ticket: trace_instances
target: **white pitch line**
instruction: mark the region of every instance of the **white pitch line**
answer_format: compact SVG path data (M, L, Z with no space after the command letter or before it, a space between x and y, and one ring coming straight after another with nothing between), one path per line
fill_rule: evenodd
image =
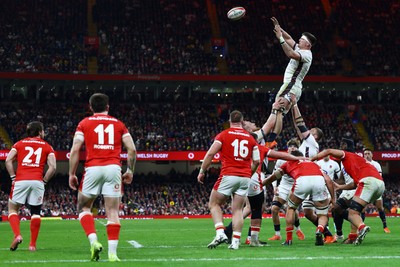
M142 245L136 241L134 240L128 240L130 241L126 241L130 244L135 248L141 248L144 246Z
M160 259L121 259L122 262L196 262L201 261L205 262L236 261L286 261L301 260L305 261L322 260L346 260L353 259L357 260L380 259L400 259L400 256L394 255L390 255L386 256L356 256L344 257L333 256L311 257L286 257L266 258L268 257L256 258L243 257L235 258L182 258ZM0 263L11 264L31 264L38 263L42 264L51 263L63 263L86 262L91 262L88 260L25 260L17 260L15 261L4 261ZM99 260L102 261L107 261L105 260Z

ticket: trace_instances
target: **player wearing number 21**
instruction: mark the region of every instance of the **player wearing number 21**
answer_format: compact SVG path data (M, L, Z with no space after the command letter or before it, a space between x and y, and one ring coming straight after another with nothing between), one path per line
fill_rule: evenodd
M78 190L78 180L76 174L79 161L79 153L83 144L85 144L86 152L85 171L79 186L78 197L78 209L80 222L87 236L91 246L91 261L97 261L102 250L102 246L97 237L93 216L91 210L93 203L99 194L102 194L104 197L107 220L106 228L108 240L108 257L109 261L120 261L117 255L117 249L121 225L119 220L118 211L121 200L122 192L122 183L129 184L132 182L134 169L136 160L136 149L132 137L124 123L113 117L108 115L109 107L109 99L107 95L99 93L95 93L89 98L90 109L94 114L84 119L78 124L73 140L69 162L69 186L74 190ZM121 175L121 162L120 155L123 145L127 151L127 169L125 173Z
M12 186L9 199L8 209L9 213L8 218L11 227L14 234L14 238L9 250L15 251L23 240L20 230L20 222L18 214L19 208L26 203L30 205L31 218L30 225L31 237L29 247L29 251L36 251L36 243L40 228L41 222L40 213L45 189L45 185L53 176L56 170L56 158L53 148L47 142L43 140L44 136L44 127L42 123L38 121L33 121L28 124L26 130L27 137L14 144L7 157L5 163L8 172L12 180ZM17 170L14 169L13 161L17 161ZM47 162L48 168L43 177L44 169Z
M224 232L223 216L222 211L220 206L226 203L227 199L232 196L232 215L233 231L232 242L229 249L238 249L243 225L243 216L242 211L247 195L247 191L250 178L257 168L260 162L260 156L257 144L255 140L247 131L242 128L243 116L240 111L235 110L230 113L230 127L217 135L213 143L206 154L197 178L199 183L204 183L205 172L210 165L215 154L220 153L220 158L222 166L220 175L213 188L210 196L209 207L216 230L216 236L212 242L207 247L211 249L223 243L227 243L228 239Z

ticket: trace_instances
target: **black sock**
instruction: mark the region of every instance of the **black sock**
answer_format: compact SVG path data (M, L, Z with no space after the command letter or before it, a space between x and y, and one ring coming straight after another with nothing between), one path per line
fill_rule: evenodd
M296 219L294 223L295 228L296 227L299 227L300 226L300 222L299 219Z
M365 220L365 212L362 212L360 215L362 219L363 223Z
M251 236L251 227L249 227L248 232L248 236Z
M386 220L386 216L384 211L379 211L379 215L381 220L383 224L383 228L386 228L387 226Z
M232 222L230 222L230 224L226 227L224 231L227 237L230 238L232 237L233 229Z
M280 224L276 224L278 225L274 225L274 230L277 231L275 232L280 231Z
M333 214L334 218L334 223L336 228L336 232L339 236L343 235L342 229L344 220L342 216L343 215L335 214L335 213Z

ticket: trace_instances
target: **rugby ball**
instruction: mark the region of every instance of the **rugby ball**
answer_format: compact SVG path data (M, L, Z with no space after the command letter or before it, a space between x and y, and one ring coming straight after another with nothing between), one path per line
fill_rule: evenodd
M235 7L231 9L227 12L227 17L232 20L238 20L244 17L246 13L246 12L245 8L241 7Z

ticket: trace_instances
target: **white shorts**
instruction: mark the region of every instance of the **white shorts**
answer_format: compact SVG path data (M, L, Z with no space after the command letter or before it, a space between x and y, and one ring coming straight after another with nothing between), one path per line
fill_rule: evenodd
M223 177L219 177L214 185L213 189L226 196L231 196L232 194L236 194L242 196L247 196L248 187L250 180L250 179L246 177L232 176L221 176Z
M317 175L313 176L302 176L298 178L295 181L293 194L297 197L304 200L304 199L310 195L312 195L312 200L315 201L322 201L328 199L328 196L325 189L325 180L323 176L320 176Z
M255 196L263 192L263 188L261 184L260 184L263 179L265 178L265 175L262 171L260 175L256 171L251 178L249 182L247 196L252 197L250 196Z
M291 191L294 184L294 179L289 176L285 175L282 178L278 187L278 197L285 201L287 201Z
M291 102L289 93L294 94L296 97L296 101L299 101L300 98L302 93L302 89L295 85L291 86L293 87L289 89L288 86L289 85L288 83L284 83L280 88L276 96L276 98L277 100L280 95L289 101L289 103Z
M340 195L339 198L346 199L346 200L350 200L352 199L354 195L356 190L354 189L350 190L343 190Z
M122 197L121 169L120 165L107 165L105 166L97 166L89 167L85 168L85 172L80 186L80 190L83 195L94 198L100 194L107 197Z
M45 192L44 184L42 181L34 180L24 180L20 181L16 181L11 189L9 200L14 203L22 205L28 203L29 205L36 206L42 205L43 201L44 192Z
M385 189L385 185L383 181L375 178L373 177L368 177L361 179L358 184L356 189L355 196L359 197L363 200L369 203L373 203L382 196L383 193Z

